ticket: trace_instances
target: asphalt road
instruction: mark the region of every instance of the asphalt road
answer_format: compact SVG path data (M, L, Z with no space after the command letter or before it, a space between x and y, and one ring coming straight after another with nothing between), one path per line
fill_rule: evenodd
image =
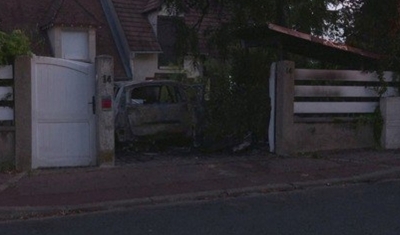
M151 206L108 212L53 218L48 218L25 221L4 222L0 224L0 235L17 234L40 234L44 235L63 234L171 234L175 235L184 234L219 234L325 234L348 234L355 235L400 234L400 180L371 184L351 185L336 187L329 187L278 193L221 200L180 204Z

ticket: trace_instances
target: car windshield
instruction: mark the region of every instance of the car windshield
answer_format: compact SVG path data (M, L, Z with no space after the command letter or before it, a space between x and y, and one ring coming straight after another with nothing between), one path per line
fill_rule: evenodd
M136 88L131 91L130 97L133 104L145 104L166 103L179 103L182 99L178 88L173 86L165 85L152 85L150 86L144 86Z
M114 97L115 99L121 87L117 85L114 85Z

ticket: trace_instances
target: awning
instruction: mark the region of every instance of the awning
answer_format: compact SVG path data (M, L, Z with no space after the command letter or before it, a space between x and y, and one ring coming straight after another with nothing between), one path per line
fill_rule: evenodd
M375 68L378 61L383 56L377 54L343 44L333 42L308 34L303 33L287 28L270 23L262 26L251 26L237 31L237 36L244 40L246 46L250 47L259 46L266 46L279 48L284 51L323 61L344 65L350 67Z

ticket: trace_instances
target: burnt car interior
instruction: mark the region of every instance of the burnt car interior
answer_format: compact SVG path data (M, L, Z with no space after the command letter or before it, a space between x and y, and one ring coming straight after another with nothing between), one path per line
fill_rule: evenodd
M193 140L193 133L197 120L195 110L195 106L188 102L186 91L181 83L172 81L160 80L155 81L146 81L138 83L122 83L116 84L115 89L116 93L115 98L116 106L114 115L115 119L115 128L116 140L120 146L139 148L148 144L153 145L169 140L172 144L180 144L180 142L186 142L190 147Z
M145 86L136 88L131 91L130 96L132 104L150 104L171 103L178 103L183 101L183 100L179 92L175 87L166 85L157 85L153 86Z

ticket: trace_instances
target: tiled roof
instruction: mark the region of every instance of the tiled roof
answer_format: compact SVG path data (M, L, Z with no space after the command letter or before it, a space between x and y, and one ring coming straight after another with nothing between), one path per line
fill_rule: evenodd
M147 0L112 0L115 9L129 45L131 51L138 52L157 52L161 51L160 46L156 38L156 36L146 16L142 14L143 10L147 3Z
M15 29L19 29L23 30L27 34L32 35L31 39L32 43L32 48L33 52L39 55L47 56L51 55L51 51L47 39L37 26L41 16L42 16L43 12L50 4L51 0L45 0L37 1L33 0L29 1L25 0L15 0L13 1L0 1L0 31L10 32Z
M210 53L210 48L208 44L208 37L207 32L217 29L222 24L227 21L228 16L217 6L211 6L208 10L207 14L202 17L202 13L195 11L190 11L185 14L185 20L186 24L190 27L197 27L198 33L199 42L198 46L201 53Z
M162 0L148 0L146 5L144 7L142 12L144 13L155 10L160 9L162 4Z
M148 19L146 13L160 9L163 2L162 0L112 0L117 14L131 50L135 52L159 52L161 49L156 36ZM203 19L202 23L200 24L199 39L200 39L199 48L202 53L206 53L207 49L207 41L204 32L221 22L223 14L217 10L219 8L212 8L209 12ZM195 25L201 17L200 13L196 12L187 12L185 15L185 22L190 26Z
M93 6L86 6L78 0L53 0L45 15L40 24L41 28L46 28L50 27L54 25L62 25L74 27L89 26L99 26L100 22L96 17L92 11Z

